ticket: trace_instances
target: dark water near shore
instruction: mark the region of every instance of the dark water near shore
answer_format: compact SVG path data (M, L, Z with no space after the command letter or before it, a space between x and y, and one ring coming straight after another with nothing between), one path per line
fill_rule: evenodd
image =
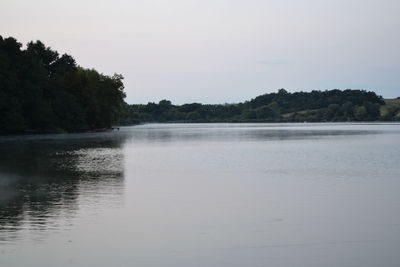
M195 266L231 267L254 266L295 267L346 266L372 267L381 266L400 266L400 124L152 124L122 128L119 132L11 137L0 137L0 266L174 266L178 267Z

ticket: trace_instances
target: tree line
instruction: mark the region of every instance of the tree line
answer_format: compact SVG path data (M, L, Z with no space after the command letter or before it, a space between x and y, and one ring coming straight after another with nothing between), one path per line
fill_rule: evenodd
M362 90L332 90L289 93L284 88L272 93L260 95L248 101L234 104L211 104L191 103L180 105L173 105L168 99L155 103L127 105L124 101L125 95L122 75L116 74L109 76L100 73L93 69L88 69L78 66L73 57L67 54L60 55L57 51L45 46L41 41L29 42L24 50L21 43L12 37L4 38L0 36L0 134L29 133L78 132L109 128L114 124L126 125L147 122L314 122L335 121L400 121L400 99L394 99L386 105L384 99L373 92Z
M73 57L67 54L60 55L57 51L45 46L41 41L31 42L23 50L21 43L12 37L4 38L0 35L0 133L6 134L17 133L77 132L109 127L118 120L125 103L124 100L125 96L122 76L118 74L111 76L104 75L93 69L86 69L77 65Z
M174 105L168 100L163 100L157 103L126 105L124 108L124 114L119 122L122 124L133 124L143 122L305 122L326 122L355 121L384 121L400 120L400 105L392 105L390 108L385 106L385 102L382 97L373 92L362 90L340 90L336 89L332 90L289 93L285 89L281 89L276 92L258 96L248 101L235 104L206 104L194 103L179 105Z

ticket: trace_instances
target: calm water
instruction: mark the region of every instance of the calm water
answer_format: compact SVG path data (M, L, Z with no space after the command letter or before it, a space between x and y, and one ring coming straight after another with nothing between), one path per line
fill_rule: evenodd
M257 266L292 267L350 266L355 267L400 266L400 125L363 124L153 124L125 128L113 133L4 137L0 137L0 266L59 266L117 266L230 267Z

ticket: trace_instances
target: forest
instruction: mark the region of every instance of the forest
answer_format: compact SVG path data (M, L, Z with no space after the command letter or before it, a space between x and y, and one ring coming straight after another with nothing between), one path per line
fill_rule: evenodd
M400 121L400 99L385 100L374 92L362 90L332 90L290 93L284 89L258 96L248 101L234 104L211 104L191 103L180 105L174 105L168 100L163 100L157 103L151 102L144 104L128 104L124 101L125 95L122 75L118 74L111 76L104 75L93 69L87 69L77 65L73 57L67 54L60 55L57 51L45 46L41 41L29 42L24 50L18 41L12 37L4 38L0 36L0 134L60 133L94 131L109 129L114 125L130 125L149 122L316 122L375 121Z
M400 102L393 100L390 105L386 105L384 99L373 92L362 90L332 90L290 93L283 88L276 92L258 96L246 102L234 104L206 104L194 103L179 105L174 105L168 100L163 100L157 103L126 105L120 123L125 125L143 122L335 122L358 121L400 121Z
M122 75L116 74L109 76L100 73L93 69L86 69L77 65L73 57L67 54L60 55L57 51L45 46L41 41L30 42L26 45L26 49L22 49L22 44L12 37L4 38L0 36L0 134L36 133L49 133L78 132L109 128L118 120L125 104L124 100L125 96Z

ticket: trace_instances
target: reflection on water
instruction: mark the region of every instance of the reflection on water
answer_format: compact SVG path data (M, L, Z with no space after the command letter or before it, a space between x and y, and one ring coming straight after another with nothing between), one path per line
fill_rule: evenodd
M119 131L106 133L0 137L0 266L40 266L44 267L95 266L101 267L116 266L169 266L180 267L197 266L220 267L265 266L283 267L294 266L320 267L353 266L362 267L397 266L400 261L398 250L400 243L400 198L398 192L400 185L400 124L149 124L123 128Z
M180 142L185 141L259 141L290 140L315 139L363 135L379 134L383 132L382 128L371 127L367 124L278 124L263 124L245 123L231 124L215 123L213 124L149 124L137 126L130 128L132 136L130 142L172 142L176 141ZM391 129L385 129L386 134ZM390 125L385 126L390 128Z
M3 138L0 148L0 242L9 240L17 237L17 231L23 229L46 231L63 227L59 224L75 215L79 207L78 198L83 196L87 199L106 196L112 194L118 196L122 195L124 176L122 145L124 139L113 136L90 135L58 136L46 136L7 138Z

